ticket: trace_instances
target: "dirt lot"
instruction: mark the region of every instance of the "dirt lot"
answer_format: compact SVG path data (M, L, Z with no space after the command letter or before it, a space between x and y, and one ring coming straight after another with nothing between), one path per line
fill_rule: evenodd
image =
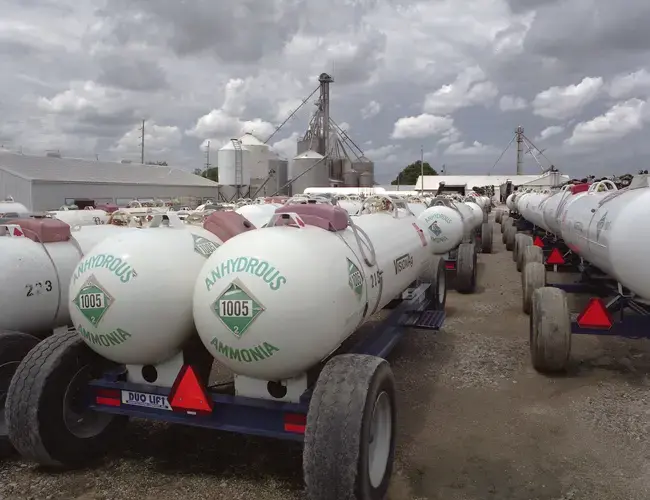
M480 292L467 296L449 293L448 318L443 332L410 332L391 359L400 391L399 452L389 500L429 499L454 500L645 500L650 499L650 447L645 439L650 428L650 344L644 341L623 341L590 337L574 339L573 366L569 376L550 378L536 374L530 366L528 356L528 319L520 311L520 277L503 245L496 225L496 254L480 256ZM50 499L175 500L182 497L197 499L291 500L301 498L301 449L294 444L135 421L118 449L99 468L65 473L46 472L17 459L0 463L0 499Z

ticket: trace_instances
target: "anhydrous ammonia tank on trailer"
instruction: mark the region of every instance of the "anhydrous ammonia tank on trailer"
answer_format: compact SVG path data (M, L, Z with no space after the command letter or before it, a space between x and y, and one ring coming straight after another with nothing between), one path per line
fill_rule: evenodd
M647 176L636 176L629 188L620 190L610 181L602 181L592 184L588 192L569 205L562 221L562 237L569 247L573 249L584 259L601 270L644 299L650 299L650 268L647 264L648 249L650 245L650 189Z
M328 356L377 311L396 298L433 265L438 247L428 236L428 229L405 209L350 216L340 207L322 204L282 206L267 228L242 234L225 242L202 267L194 291L194 320L201 340L212 355L239 375L265 380L281 380L298 376Z
M197 276L207 258L221 245L222 241L217 235L201 227L185 224L174 214L155 214L150 226L146 229L109 238L93 248L78 265L70 282L69 300L73 324L88 346L107 359L124 364L153 365L163 362L177 354L193 333L192 306L192 294Z
M67 325L70 321L67 295L70 278L83 255L88 253L97 243L112 235L122 235L138 229L107 225L101 226L85 226L72 229L68 224L57 219L16 219L5 225L0 225L0 325L0 329L40 335L51 333L54 328Z
M469 229L472 230L478 229L484 221L484 212L478 204L470 198L465 198L463 202L457 202L456 205L463 215L467 222Z
M462 241L465 234L470 230L462 216L461 212L453 207L453 202L450 201L450 206L440 204L431 206L422 212L418 217L420 220L429 231L429 235L434 244L439 245L436 249L436 253L440 254L448 252L458 246Z
M78 225L82 226L89 225L99 225L106 224L109 219L109 214L102 210L63 210L59 211L51 211L47 214L56 219L63 221L71 226Z
M517 196L518 193L511 193L506 199L506 207L511 211L515 211L516 209L515 204L515 200Z
M550 192L534 192L526 195L518 202L518 211L524 219L538 227L543 229L546 231L550 231L545 222L543 210L545 204L551 195Z
M542 208L545 229L549 232L557 236L560 236L560 220L559 215L564 203L572 194L572 185L565 185L557 192L548 197Z
M19 216L26 216L29 212L26 206L20 203L14 202L13 198L9 197L9 198L0 201L0 218L15 214Z

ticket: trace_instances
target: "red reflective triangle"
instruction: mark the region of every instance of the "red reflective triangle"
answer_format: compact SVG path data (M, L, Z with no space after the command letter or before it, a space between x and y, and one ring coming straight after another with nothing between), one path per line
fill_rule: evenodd
M24 236L23 232L18 229L19 228L14 228L13 231L13 236Z
M548 258L546 262L546 264L556 265L557 264L564 264L565 262L564 258L560 252L557 248L554 248Z
M543 248L544 246L543 240L538 236L537 236L534 241L534 245L538 247Z
M611 328L613 322L610 314L600 298L592 298L584 310L578 317L576 321L581 328L604 328L608 329Z
M191 365L184 365L176 379L168 397L169 403L174 411L191 411L199 413L211 413L213 402L207 393Z

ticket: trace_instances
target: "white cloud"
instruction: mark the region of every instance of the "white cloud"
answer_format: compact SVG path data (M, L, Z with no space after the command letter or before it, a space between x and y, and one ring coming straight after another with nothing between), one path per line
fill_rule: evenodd
M415 139L429 137L437 135L449 130L453 127L453 119L447 116L438 116L424 113L418 116L404 117L399 119L395 122L393 132L391 137L394 139L406 139L411 138Z
M364 120L375 117L377 115L381 112L382 106L380 103L372 99L361 111L361 115Z
M474 141L471 145L467 146L464 142L459 142L451 144L444 152L445 155L456 156L468 156L489 155L498 154L500 153L499 149L493 146L483 144L478 141Z
M288 159L292 159L296 156L297 152L297 141L302 138L302 135L297 132L293 132L289 137L279 140L271 145L271 149L275 151L281 158Z
M369 149L365 151L365 156L370 159L376 162L380 162L386 160L393 155L401 148L396 145L389 144L375 149Z
M634 98L624 102L616 104L605 113L591 120L579 123L575 127L571 136L565 140L565 146L576 149L596 149L602 146L621 139L632 132L641 130L650 117L650 109L647 101Z
M549 126L541 131L539 135L535 139L535 141L543 141L548 139L561 133L566 129L562 126Z
M486 76L482 69L478 66L473 66L461 72L451 84L444 85L434 92L426 95L423 109L426 113L439 114L449 114L459 109L476 105L485 105L491 103L498 94L498 90L492 82L488 81Z
M220 109L214 109L209 113L199 118L193 128L186 131L186 135L202 138L215 138L226 139L237 137L248 132L253 134L263 140L272 134L276 127L272 124L257 118L250 120L241 120L240 118L232 116Z
M532 103L534 114L547 118L561 120L571 118L581 111L586 105L592 102L599 96L604 84L601 77L594 78L590 77L585 77L580 83L564 87L554 86L537 94Z
M616 99L624 98L637 95L644 96L648 95L650 92L650 73L644 68L643 68L634 72L616 75L612 80L608 86L608 92L610 96Z
M167 153L172 149L177 148L181 142L182 134L178 127L159 125L154 122L145 123L145 132L144 141L147 155L158 155ZM141 147L141 139L142 133L140 127L135 127L120 138L113 147L112 150L125 156L140 155Z
M513 111L522 110L527 108L528 104L525 99L515 96L506 95L501 97L499 104L500 109L505 112L509 111Z

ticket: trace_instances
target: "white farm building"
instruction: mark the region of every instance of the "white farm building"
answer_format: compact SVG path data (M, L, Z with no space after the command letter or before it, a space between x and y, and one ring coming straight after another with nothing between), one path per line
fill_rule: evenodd
M123 206L135 199L145 200L158 199L165 201L188 197L199 200L217 199L218 184L210 180L186 171L164 166L116 163L54 157L30 156L8 152L0 152L0 200L10 196L16 201L23 204L33 211L53 210L65 205L72 204L75 199L92 199L98 204L110 203Z

